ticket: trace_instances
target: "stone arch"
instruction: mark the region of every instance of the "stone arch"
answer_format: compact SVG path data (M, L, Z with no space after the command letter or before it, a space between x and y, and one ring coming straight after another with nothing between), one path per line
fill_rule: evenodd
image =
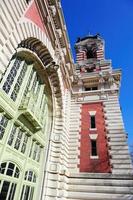
M29 41L28 38L33 38L39 41L45 46L51 57L54 61L55 62L57 62L57 60L55 56L55 52L50 41L45 32L41 32L43 31L35 24L29 20L25 18L24 21L19 22L15 27L10 33L8 37L4 42L4 44L1 49L1 56L0 61L3 66L3 67L1 70L2 74L5 70L5 69L13 55L14 54L15 54L17 48L19 43L20 44L23 41ZM31 43L33 43L33 41L30 40ZM4 35L3 36L4 38Z
M0 62L2 67L0 71L1 75L5 70L8 64L12 57L16 52L16 49L21 46L22 47L29 49L34 52L35 50L35 52L40 59L44 65L50 65L47 69L51 82L52 83L54 88L53 91L56 97L58 92L58 97L57 99L60 103L61 97L61 90L59 89L60 85L59 83L60 83L57 71L57 66L55 68L55 63L57 64L57 59L55 54L55 50L54 50L50 41L45 32L42 31L38 26L28 19L24 18L24 22L23 20L19 21L15 27L10 33L8 37L4 42L5 45L2 48ZM58 85L59 87L56 86Z
M59 67L55 62L46 46L39 40L35 38L31 37L22 41L18 44L18 48L20 48L20 51L24 49L30 50L37 58L41 63L48 76L48 80L49 79L53 95L54 95L54 99L55 98L58 105L58 110L59 110L60 107L60 114L58 113L59 114L57 115L61 115L62 103L62 95L60 83L58 72L58 67Z

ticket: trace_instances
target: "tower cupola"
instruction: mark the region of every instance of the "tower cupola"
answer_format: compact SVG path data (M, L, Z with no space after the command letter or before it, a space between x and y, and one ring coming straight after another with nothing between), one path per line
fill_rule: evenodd
M81 69L79 70L86 72L90 72L99 71L100 69L100 63L105 60L104 53L104 41L100 36L99 34L98 34L94 36L90 35L86 37L82 38L78 38L78 39L75 45L76 53L76 54L77 69Z

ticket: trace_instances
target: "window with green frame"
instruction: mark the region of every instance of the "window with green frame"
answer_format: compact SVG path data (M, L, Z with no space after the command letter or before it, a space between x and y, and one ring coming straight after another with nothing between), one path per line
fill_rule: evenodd
M25 175L24 182L21 194L20 200L32 200L33 198L35 187L36 180L36 176L34 172L31 170L27 171L26 170Z
M16 189L20 173L20 171L18 167L14 163L10 162L2 162L0 166L0 173L1 177L0 184L0 199L3 200L14 200ZM11 179L7 178L10 177L9 176L13 178Z
M12 146L13 148L19 151L24 154L26 151L28 140L28 136L26 131L23 131L18 127L14 124L10 132L10 133L8 141L8 145Z
M3 115L1 115L0 118L0 141L3 137L5 132L6 126L7 128L8 121L7 117Z
M8 95L9 93L9 95L13 101L15 101L20 90L21 84L22 86L23 79L24 79L27 68L27 66L26 62L21 59L22 58L17 57L16 58L11 61L13 62L10 62L9 66L8 65L7 71L3 77L3 79L4 79L2 88ZM8 67L10 70L9 72ZM11 70L10 68L11 66Z

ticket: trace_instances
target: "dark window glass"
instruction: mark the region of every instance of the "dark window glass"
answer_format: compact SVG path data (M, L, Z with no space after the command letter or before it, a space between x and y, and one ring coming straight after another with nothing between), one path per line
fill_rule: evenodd
M0 196L0 200L6 200L6 199L8 192L10 184L10 182L6 181L4 181L1 191Z
M93 156L97 156L97 147L96 140L91 140L91 155Z
M9 137L8 144L11 146L13 142L15 136L16 130L16 126L14 125L12 129Z
M95 117L96 116L90 116L91 118L90 117L91 121L91 128L96 128Z
M20 172L17 166L16 168L15 165L13 163L9 162L10 163L2 163L0 166L0 173L3 174L7 174L5 175L16 177L14 178L19 178L19 174ZM7 170L6 167L6 165L8 165ZM5 172L5 168L6 170Z
M99 88L95 87L92 87L92 90L97 90Z
M13 174L14 169L15 165L13 163L9 163L8 168L6 174L7 175L12 176Z
M36 176L33 171L26 171L25 174L25 180L32 182L36 182Z
M4 84L3 86L3 90L7 93L9 93L11 87L13 83L16 76L16 75L21 63L21 60L17 58L15 61L13 66L9 74L8 75L7 79Z
M10 189L10 193L8 199L9 200L13 200L14 198L16 188L16 184L14 183L13 182Z
M85 88L85 91L90 91L92 89L90 88Z
M87 59L94 58L96 58L96 53L92 50L91 49L87 51Z
M86 68L87 72L89 73L94 71L94 68Z
M11 99L15 101L17 97L18 92L19 94L20 86L22 85L23 79L25 75L27 68L27 67L28 66L24 65L20 73L20 75L19 75L16 83L13 91L11 95Z
M3 174L4 174L6 166L7 163L2 163L0 167L0 173Z
M85 87L85 91L98 90L98 88L96 87Z
M25 153L26 149L27 142L28 140L28 136L26 134L24 137L23 143L21 148L21 152L24 153Z
M4 116L2 116L0 122L0 139L2 139L4 135L5 131L8 121L8 119Z
M29 171L28 181L32 181L33 173L32 171Z
M24 198L22 199L27 200L30 198L28 198L29 196L30 186L26 186L25 192L24 194Z
M19 130L16 141L14 147L17 151L18 150L20 146L22 135L23 133Z

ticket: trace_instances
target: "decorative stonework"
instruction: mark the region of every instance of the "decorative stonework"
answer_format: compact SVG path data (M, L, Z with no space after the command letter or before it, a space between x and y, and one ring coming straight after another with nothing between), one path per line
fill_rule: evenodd
M121 71L112 69L111 61L104 58L104 42L100 35L83 37L76 44L76 50L79 58L84 58L74 65L70 49L65 22L64 22L61 4L58 0L33 0L28 3L24 0L14 1L0 1L1 13L0 50L0 76L1 80L0 87L0 153L1 180L0 195L4 184L7 184L5 180L10 182L10 187L6 187L8 191L5 192L8 198L12 188L17 188L14 194L16 195L13 200L22 198L27 198L26 189L30 191L31 199L48 200L58 199L63 200L81 200L85 199L92 200L114 199L118 200L133 199L133 173L127 145L125 132L118 100L121 75ZM21 67L17 69L18 73L12 70L13 77L8 75L14 64L17 55L21 60ZM10 168L18 171L19 175L18 178L5 174L10 164ZM90 117L95 115L96 123L96 128L90 128ZM34 91L39 91L35 95L33 91L29 92L31 86L26 87L28 80L31 85L33 85ZM90 149L99 155L92 155ZM98 146L98 152L94 151L97 144ZM106 160L101 160L105 155L107 155ZM11 84L13 79L15 84ZM78 46L80 42L80 49ZM12 87L10 91L10 84Z

